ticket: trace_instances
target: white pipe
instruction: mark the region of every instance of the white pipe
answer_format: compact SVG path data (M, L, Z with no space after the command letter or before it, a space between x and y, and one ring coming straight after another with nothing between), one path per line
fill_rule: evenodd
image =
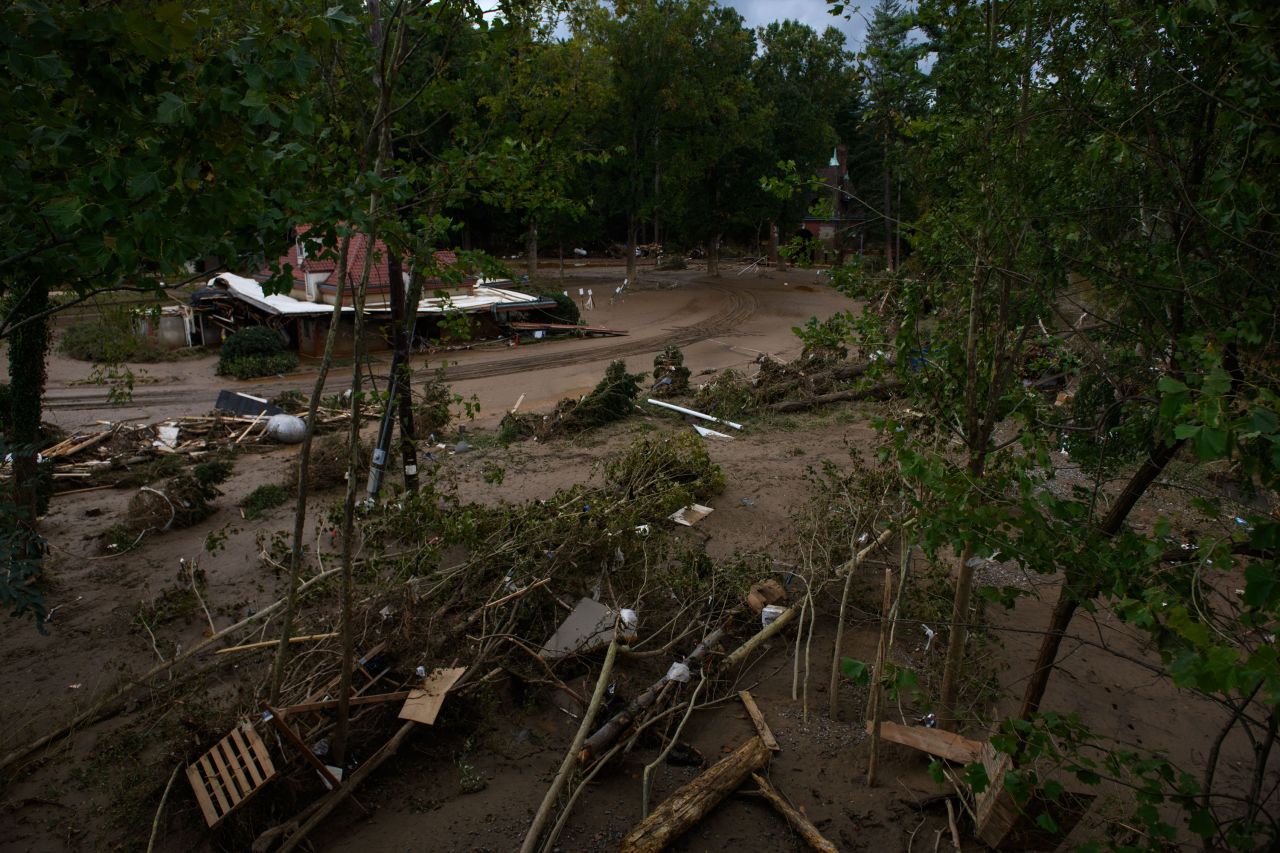
M742 425L731 421L721 419L693 410L654 399L648 399L647 402L654 405L716 423L720 423L739 430L743 429Z

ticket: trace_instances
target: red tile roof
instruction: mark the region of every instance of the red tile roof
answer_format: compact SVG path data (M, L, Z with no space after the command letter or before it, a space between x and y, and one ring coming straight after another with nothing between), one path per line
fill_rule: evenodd
M325 279L323 283L332 285L331 277L337 266L339 247L321 247L313 243L305 248L303 261L299 263L298 253L299 243L307 242L300 239L315 226L306 224L296 226L295 231L298 238L278 261L281 266L288 264L292 269L293 279L300 284L305 282L307 273L329 272L331 276ZM360 280L369 251L369 239L367 235L358 232L351 234L347 264L347 284L354 285ZM381 240L373 240L373 256L370 262L369 284L371 288L386 288L390 282L387 245ZM432 253L439 267L455 266L458 262L457 254L447 249Z

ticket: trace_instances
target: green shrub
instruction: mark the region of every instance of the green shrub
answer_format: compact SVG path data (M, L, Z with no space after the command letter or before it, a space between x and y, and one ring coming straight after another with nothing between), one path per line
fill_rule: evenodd
M246 497L242 505L246 519L253 520L264 514L268 511L287 502L289 498L289 494L284 487L276 484L267 484L257 488Z
M274 354L252 355L220 361L216 371L218 375L230 375L240 380L287 373L296 368L299 359L292 353L283 352Z
M581 323L581 314L576 301L561 291L548 291L538 294L541 298L553 299L556 303L556 307L535 312L548 321L576 325Z
M57 347L60 354L75 359L100 364L131 362L156 362L171 358L171 352L154 341L138 333L126 314L120 320L104 314L100 322L73 325L60 334Z
M236 331L223 342L219 353L221 361L256 355L267 355L284 352L286 348L285 343L275 331L265 326L251 326Z
M253 326L236 331L223 343L219 353L217 375L230 375L240 379L246 379L289 372L297 366L297 357L286 349L286 344L275 331L263 326Z

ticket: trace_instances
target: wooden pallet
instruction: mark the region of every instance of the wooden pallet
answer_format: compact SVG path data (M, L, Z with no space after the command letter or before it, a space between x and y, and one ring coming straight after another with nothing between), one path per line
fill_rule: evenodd
M187 769L187 776L209 827L213 827L247 800L277 775L266 746L253 728L243 730L236 728Z

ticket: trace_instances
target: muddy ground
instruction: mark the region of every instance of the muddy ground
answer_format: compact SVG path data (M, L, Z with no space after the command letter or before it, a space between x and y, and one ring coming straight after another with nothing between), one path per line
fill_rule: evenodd
M9 621L0 639L0 712L6 722L0 745L5 753L82 709L100 691L199 640L209 630L203 611L163 625L149 636L135 617L177 584L180 559L198 559L209 580L205 597L214 624L221 628L280 598L285 582L259 556L292 522L292 506L283 506L250 523L236 507L255 487L284 481L296 449L264 445L243 449L214 516L195 528L147 538L140 549L118 556L101 553L99 535L126 515L131 490L107 490L55 497L42 529L50 542L47 603L55 610L45 636L26 622ZM852 305L810 271L734 272L709 280L699 272L647 273L622 301L601 298L621 282L622 272L590 268L567 285L594 288L596 307L587 322L629 330L629 337L481 347L446 355L454 391L480 400L471 453L441 457L466 498L484 501L529 499L599 476L595 464L642 434L688 429L676 419L649 414L570 440L502 446L492 440L499 417L523 395L522 411L548 411L559 398L589 391L610 359L624 358L632 371L650 371L654 354L669 343L681 346L696 383L730 366L750 374L760 352L785 360L800 354L791 327ZM316 850L516 850L578 723L546 694L501 687L448 704L436 727L421 727L357 794L360 807L345 805L311 838ZM826 592L810 641L807 704L792 697L796 632L775 641L715 693L726 698L693 713L683 737L711 762L755 732L734 694L750 688L782 746L769 771L774 784L843 850L937 850L951 845L947 816L921 754L891 744L883 750L879 786L866 787L865 689L842 680L837 718L827 716L836 603ZM210 746L201 695L168 694L162 677L149 694L136 694L121 714L27 758L0 793L0 851L142 849L175 755L157 753L147 732L185 735L188 759ZM701 542L712 559L761 554L783 572L798 562L789 519L811 494L805 471L827 459L847 467L850 449L869 451L878 441L870 423L884 404L853 404L802 415L757 417L736 440L708 445L728 483L710 518L680 534ZM1107 616L1081 616L1071 632L1094 645L1069 641L1044 707L1074 712L1117 744L1161 750L1190 765L1202 760L1219 713L1148 672L1154 653ZM68 430L102 420L144 420L205 413L228 380L213 376L212 358L148 366L127 406L109 408L102 388L86 384L87 364L52 359L47 418ZM992 629L975 653L992 678L970 686L969 735L1014 709L1057 586L996 564L990 583L1023 585L1034 593L1012 611L990 610ZM640 774L659 749L644 743L599 777L578 804L558 846L565 851L611 850L640 816ZM785 824L759 799L735 794L671 848L678 850L803 850ZM247 838L207 832L186 780L179 772L162 820L157 850L247 849ZM842 652L867 661L875 655L880 575L887 553L865 565ZM201 687L209 704L248 703L267 675L269 655L251 652ZM634 695L663 673L669 659L622 661L615 680L618 697ZM942 663L917 626L903 626L892 653L899 662L940 669ZM233 384L262 396L311 387L307 365L295 376ZM700 772L696 767L661 767L654 781L655 803ZM1103 800L1077 837L1106 837L1109 805ZM906 697L889 707L889 719L910 723L922 712ZM562 677L589 694L595 670L582 665ZM335 489L315 495L317 510L340 499ZM374 722L390 735L397 723L388 713ZM929 572L922 560L912 560L912 576ZM335 376L329 390L341 390L350 374ZM321 524L317 543L334 559ZM505 471L501 484L490 482L495 467ZM964 849L982 847L965 834ZM1152 502L1172 499L1158 488ZM754 629L740 623L737 640Z

